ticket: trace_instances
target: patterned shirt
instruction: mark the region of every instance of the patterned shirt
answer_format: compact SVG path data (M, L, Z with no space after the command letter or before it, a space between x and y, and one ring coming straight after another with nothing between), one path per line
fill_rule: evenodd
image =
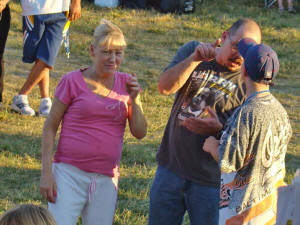
M254 96L246 100L244 104L235 111L228 121L221 139L219 150L221 174L220 209L220 220L219 225L226 224L249 224L254 225L275 224L276 218L277 193L276 191L278 186L284 185L283 179L285 175L285 156L287 148L292 132L287 113L280 103L270 94L266 96L258 98Z

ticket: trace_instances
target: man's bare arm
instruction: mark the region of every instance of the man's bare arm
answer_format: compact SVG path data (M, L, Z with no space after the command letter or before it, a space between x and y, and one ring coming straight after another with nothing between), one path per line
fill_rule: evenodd
M7 4L9 1L10 0L0 0L0 13L2 13L2 12L5 8Z
M217 39L214 44L208 43L201 43L197 46L195 50L191 55L181 62L170 68L166 70L161 74L160 79L158 85L159 92L165 95L169 95L174 93L180 89L185 83L189 77L192 72L201 61L209 61L215 58L216 52L215 54L215 49L220 43L220 39Z

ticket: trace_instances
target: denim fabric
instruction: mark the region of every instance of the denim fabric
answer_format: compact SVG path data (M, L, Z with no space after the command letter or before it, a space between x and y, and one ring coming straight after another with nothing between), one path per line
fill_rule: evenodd
M33 63L37 58L41 60L49 66L52 67L54 66L55 59L59 51L63 38L63 32L67 19L65 11L60 13L47 14L28 16L23 16L23 31L24 35L23 46L23 56L22 60L26 63Z
M219 213L218 209L219 197L219 188L200 185L194 182L181 178L174 173L161 166L158 166L152 187L151 186L150 196L149 225L178 225L182 224L184 214L187 210L190 219L191 225L217 225Z

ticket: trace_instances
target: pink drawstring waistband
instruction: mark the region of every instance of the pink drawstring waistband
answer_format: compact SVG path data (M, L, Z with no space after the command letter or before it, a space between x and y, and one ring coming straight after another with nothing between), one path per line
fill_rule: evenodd
M91 201L91 197L93 192L95 191L96 187L96 177L98 176L92 176L94 177L90 177L91 181L89 185L89 203Z

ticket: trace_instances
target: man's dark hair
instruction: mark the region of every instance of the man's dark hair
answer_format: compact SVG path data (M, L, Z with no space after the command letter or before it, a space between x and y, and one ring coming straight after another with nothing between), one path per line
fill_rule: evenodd
M259 25L253 20L251 19L247 19L247 18L245 19L240 19L235 22L230 28L229 31L228 29L230 35L234 35L239 29L247 24L251 24L255 25L260 29Z

